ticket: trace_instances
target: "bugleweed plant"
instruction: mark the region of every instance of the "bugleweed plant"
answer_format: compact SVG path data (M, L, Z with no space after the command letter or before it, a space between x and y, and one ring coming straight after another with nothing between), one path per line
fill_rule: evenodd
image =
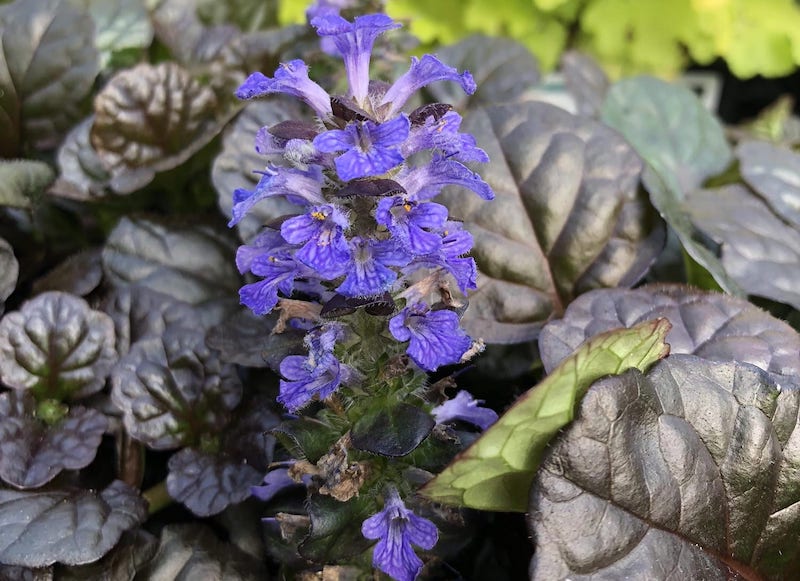
M562 63L575 114L530 98L540 74L528 50L511 40L477 36L417 58L406 57L415 40L375 2L316 2L307 12L308 26L277 27L277 6L264 1L16 0L0 7L0 579L401 579L793 579L799 576L800 418L800 244L798 122L783 100L751 123L724 128L689 91L646 76L612 83L587 57L570 53Z

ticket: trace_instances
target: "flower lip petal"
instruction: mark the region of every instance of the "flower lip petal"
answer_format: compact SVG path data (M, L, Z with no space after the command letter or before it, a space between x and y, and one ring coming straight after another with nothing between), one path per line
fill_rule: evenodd
M319 85L310 79L308 75L308 67L305 62L300 59L296 59L279 66L272 79L259 72L252 73L238 89L235 93L239 99L246 100L260 97L274 93L284 93L300 99L313 108L318 115L324 118L330 117L332 113L329 94Z

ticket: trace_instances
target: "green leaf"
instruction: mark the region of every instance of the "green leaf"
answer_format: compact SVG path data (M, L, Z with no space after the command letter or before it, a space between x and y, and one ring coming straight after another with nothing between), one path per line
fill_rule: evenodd
M649 165L642 177L653 204L677 234L688 254L710 273L723 289L732 294L743 295L742 290L727 273L712 249L705 244L690 220L684 204L686 196L709 178L724 171L732 161L732 154L719 121L713 117L691 91L650 77L637 77L615 83L610 89L601 111L602 120L622 134Z
M360 450L391 457L399 457L404 456L412 451L428 436L436 424L430 414L415 406L405 403L401 403L388 409L383 407L376 412L367 413L356 421L352 429L352 439L353 447Z
M4 8L0 14L0 136L0 156L15 156L24 142L41 149L53 149L76 120L81 118L84 99L89 94L98 71L98 56L94 43L93 22L87 13L73 6L66 0L18 0Z
M114 53L127 49L142 49L149 46L153 38L153 29L146 9L142 0L78 0L88 11L95 25L95 43L100 53L101 68L106 68L111 60Z
M244 32L250 32L262 29L276 24L278 0L229 0L223 3L216 0L197 0L197 12L200 19L208 24L233 24Z
M55 177L53 170L44 162L24 159L20 160L0 160L0 206L8 206L20 208L30 208L52 182Z
M611 331L594 337L566 359L538 385L523 396L471 446L421 490L422 494L435 501L486 510L523 512L527 510L528 491L547 444L558 431L572 421L576 407L593 382L608 374L619 374L633 367L644 371L651 365L668 354L669 348L664 339L671 327L667 319L655 319L628 329Z

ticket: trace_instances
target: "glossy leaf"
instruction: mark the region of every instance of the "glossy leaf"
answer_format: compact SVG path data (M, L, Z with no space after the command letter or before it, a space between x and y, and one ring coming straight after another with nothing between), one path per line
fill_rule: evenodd
M33 2L26 0L17 0L4 8L0 17L0 133L0 156L7 157L16 155L24 141L40 149L53 149L73 123L82 117L82 103L90 91L98 71L98 55L94 45L93 23L88 14L65 0L44 0Z
M376 412L365 414L354 423L351 436L353 447L360 450L391 457L399 457L404 456L414 450L428 436L436 424L433 418L428 412L409 404L401 403L392 407L384 407Z
M692 193L687 199L687 207L693 222L721 246L721 262L729 274L747 293L773 299L800 308L800 230L789 225L774 213L764 201L739 184L733 184L716 190L703 190Z
M7 490L0 490L0 561L7 564L35 567L41 567L58 562L70 565L84 564L97 560L114 547L123 532L143 522L146 517L146 502L138 496L134 490L120 481L115 481L98 493L83 490L30 492Z
M0 479L20 489L38 488L53 479L63 470L76 470L86 467L95 457L103 435L108 426L107 417L93 409L73 405L66 416L53 425L48 425L37 418L36 400L27 392L10 391L0 394Z
M19 311L7 314L0 322L0 378L7 386L17 389L31 389L38 399L46 398L60 400L85 397L103 388L106 377L118 358L114 346L114 330L112 320L102 312L92 310L84 300L65 293L47 292L24 303Z
M4 302L14 291L16 287L19 271L19 264L16 258L12 246L5 240L0 237L0 315L2 315Z
M577 406L592 383L606 375L621 373L633 367L644 370L670 351L664 340L671 326L664 318L643 323L630 329L618 330L600 334L584 344L540 383L525 394L475 442L421 490L422 494L432 500L486 510L522 512L526 510L528 490L547 446L553 436L574 418Z
M197 516L206 517L219 513L229 505L241 502L250 496L250 487L260 484L264 474L239 459L199 451L191 448L186 448L171 457L168 466L167 489L171 497L182 503Z
M673 326L667 336L671 354L692 354L715 361L738 361L752 364L768 372L789 376L800 375L800 335L789 325L742 299L718 293L710 293L679 285L648 285L634 290L618 289L601 289L583 295L570 304L563 318L546 325L539 338L539 351L545 370L549 372L582 343L597 334L621 327L630 327L655 318L667 318Z
M5 206L20 208L29 208L37 202L45 190L52 182L55 176L54 172L45 162L24 159L22 160L0 160L0 207Z
M230 219L234 191L239 188L251 190L258 184L259 175L253 172L264 169L269 158L256 153L254 142L257 132L263 127L270 127L287 120L302 118L302 113L297 105L290 100L271 100L265 101L255 101L248 104L224 134L222 151L215 159L212 166L212 181L218 195L218 204L223 214ZM263 225L281 216L298 213L300 209L280 196L260 201L237 226L242 240L249 240Z
M472 74L478 88L472 96L466 95L457 83L439 83L431 85L428 89L435 101L449 104L458 109L518 102L524 100L527 93L540 82L540 72L536 60L525 46L508 38L474 35L454 44L443 47L437 51L437 58L460 71L467 69Z
M151 44L153 37L153 31L144 2L140 0L79 0L91 16L95 26L95 43L100 54L100 64L102 68L107 67L115 52L127 49L142 49L147 47Z
M664 245L664 227L637 189L641 164L635 152L615 132L590 119L575 116L548 104L529 102L474 110L465 119L463 130L473 134L492 161L479 169L497 196L490 204L466 190L448 191L441 197L454 219L463 219L476 240L472 254L479 268L478 290L470 295L470 306L462 322L469 333L490 342L519 342L532 339L547 319L559 315L574 297L595 287L630 286L643 276Z
M91 129L90 140L99 157L112 175L111 188L120 193L133 192L150 182L157 172L168 170L180 165L211 140L221 129L225 119L220 119L217 99L213 91L193 79L188 72L172 61L155 65L143 64L116 74L96 96L94 102L95 119Z
M132 345L129 353L120 359L112 374L112 401L124 413L123 420L129 434L154 449L169 449L197 443L204 434L214 435L230 421L231 411L241 400L242 386L233 366L221 362L216 353L206 347L202 331L196 328L172 327L159 336L153 335Z
M162 530L157 554L145 567L139 570L136 578L147 579L200 579L234 581L260 581L266 578L260 563L231 544L220 541L210 528L200 523L192 524L168 525Z
M576 421L550 446L531 490L528 524L538 543L529 574L535 580L606 578L765 579L792 579L800 572L800 552L796 542L797 514L794 508L800 500L797 473L800 450L798 423L800 391L778 389L765 372L746 364L712 362L688 355L673 355L652 368L645 376L636 371L597 382L582 401Z
M775 146L766 142L749 141L738 144L736 155L739 160L740 172L743 178L764 200L778 217L788 222L795 228L800 228L800 160L800 155L789 149Z
M125 217L121 220L110 234L103 252L103 264L106 275L117 286L140 285L193 305L204 305L201 315L213 322L215 313L211 312L211 302L220 299L236 304L240 278L235 265L233 244L225 237L212 228L200 225L171 224L167 221Z
M617 82L610 89L601 112L602 120L624 135L649 166L642 177L653 204L677 234L686 252L713 275L716 282L727 292L742 295L742 290L727 273L712 249L702 242L690 220L684 205L685 196L698 187L707 179L725 170L732 160L732 153L723 133L722 125L703 106L699 100L690 90L648 77L638 77Z

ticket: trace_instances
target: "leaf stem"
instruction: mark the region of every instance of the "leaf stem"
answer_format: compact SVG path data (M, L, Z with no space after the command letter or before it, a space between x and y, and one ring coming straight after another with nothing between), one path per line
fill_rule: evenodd
M148 514L152 515L169 506L173 501L166 488L166 482L165 479L142 493L142 495L149 504Z

